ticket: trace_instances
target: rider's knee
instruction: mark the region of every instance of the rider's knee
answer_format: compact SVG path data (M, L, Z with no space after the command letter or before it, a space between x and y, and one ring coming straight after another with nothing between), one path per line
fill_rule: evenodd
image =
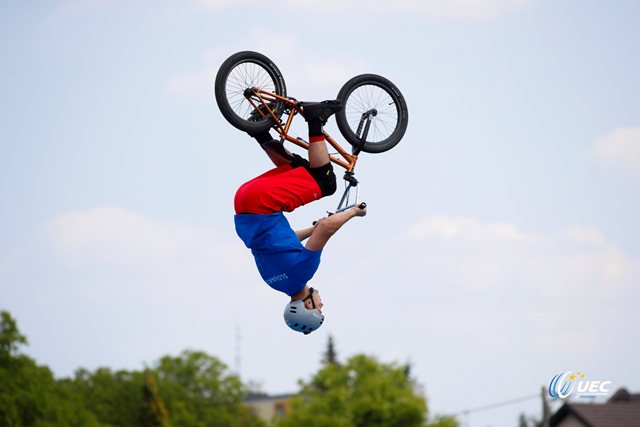
M334 170L330 170L330 175L327 180L327 186L326 190L323 190L323 195L326 196L332 195L336 192L337 188L336 176L335 175L333 171Z
M311 174L318 184L321 190L323 197L328 196L334 194L337 188L336 176L335 175L331 163L327 164L317 168L311 168L310 171Z

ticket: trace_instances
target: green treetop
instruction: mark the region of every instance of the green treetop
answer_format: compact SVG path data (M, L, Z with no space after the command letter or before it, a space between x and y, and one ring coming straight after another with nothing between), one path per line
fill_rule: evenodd
M303 425L307 427L355 427L396 426L401 427L424 426L427 409L426 400L417 389L415 382L407 375L403 366L380 363L375 358L363 355L352 356L344 365L327 364L315 375L309 383L302 383L302 389L298 397L293 398L291 414L278 422L278 427L290 427Z

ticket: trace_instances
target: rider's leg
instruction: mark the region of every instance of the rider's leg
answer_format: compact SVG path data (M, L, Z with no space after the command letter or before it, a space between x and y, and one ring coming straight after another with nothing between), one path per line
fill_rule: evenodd
M316 136L314 137L310 136L309 141L308 153L309 159L309 163L311 168L317 168L325 165L331 162L330 161L328 150L324 136Z
M336 178L331 164L327 146L324 135L323 126L327 121L330 116L342 109L342 103L338 101L326 101L321 103L309 103L304 106L304 113L305 119L308 123L309 135L309 145L308 149L309 163L309 171L321 188L323 196L327 196L336 192Z
M267 131L262 133L253 135L250 135L256 139L265 152L276 166L279 166L290 163L294 158L291 152L286 149L281 141L274 140L269 132Z
M327 101L320 103L309 103L303 104L303 111L305 119L308 123L309 135L309 144L308 151L310 167L315 168L321 167L330 163L328 150L324 136L323 128L330 116L342 109L342 103L339 101Z
M333 194L336 190L336 181L327 148L322 127L330 116L342 108L340 102L330 101L322 103L305 103L304 108L304 115L309 125L309 161L288 152L283 153L277 149L278 145L284 150L280 141L274 141L268 132L252 135L278 167L242 185L236 194L236 213L255 213L262 214L283 211L289 212L300 206L325 196Z

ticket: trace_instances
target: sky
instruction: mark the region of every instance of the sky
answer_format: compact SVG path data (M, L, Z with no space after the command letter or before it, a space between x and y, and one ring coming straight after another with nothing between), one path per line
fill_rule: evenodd
M329 335L333 336L340 359L364 352L386 363L410 363L434 414L460 414L470 409L538 394L558 372L581 371L590 379L640 392L638 325L640 321L640 54L640 3L629 0L404 0L388 1L226 0L158 1L138 0L42 0L37 5L4 1L0 6L0 309L10 311L31 343L23 350L62 378L81 368L141 369L164 355L194 349L206 351L270 394L293 392L318 369ZM410 123L401 144L383 154L362 154L356 172L369 215L351 221L329 242L312 283L323 294L325 325L308 337L289 331L281 317L287 298L261 282L249 252L234 233L232 199L238 185L270 168L268 160L253 141L224 121L215 104L212 81L223 59L240 50L256 50L270 57L284 74L289 95L304 100L332 99L349 77L371 72L390 78L406 96ZM516 426L518 413L540 417L540 399L460 415L463 427ZM302 207L287 217L295 228L303 228L338 205L339 195ZM334 122L326 130L341 141ZM305 137L303 123L295 131Z

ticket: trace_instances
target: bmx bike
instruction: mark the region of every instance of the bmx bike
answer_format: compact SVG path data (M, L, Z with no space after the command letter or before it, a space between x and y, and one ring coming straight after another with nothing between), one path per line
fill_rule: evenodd
M348 204L352 187L356 189L356 203L358 198L358 182L353 173L360 153L382 153L396 146L404 135L408 122L408 110L403 95L393 83L384 77L373 74L363 74L354 77L345 83L336 97L343 102L344 108L336 114L336 121L343 138L352 146L351 154L325 131L324 138L338 153L330 155L330 160L345 169L344 179L346 187L336 212L355 206ZM309 143L302 138L290 136L292 122L297 115L304 115L304 103L287 95L285 81L278 67L265 55L251 51L243 51L230 56L221 65L216 76L214 90L218 106L225 119L236 128L250 134L258 134L273 129L283 142L287 141L307 150Z

